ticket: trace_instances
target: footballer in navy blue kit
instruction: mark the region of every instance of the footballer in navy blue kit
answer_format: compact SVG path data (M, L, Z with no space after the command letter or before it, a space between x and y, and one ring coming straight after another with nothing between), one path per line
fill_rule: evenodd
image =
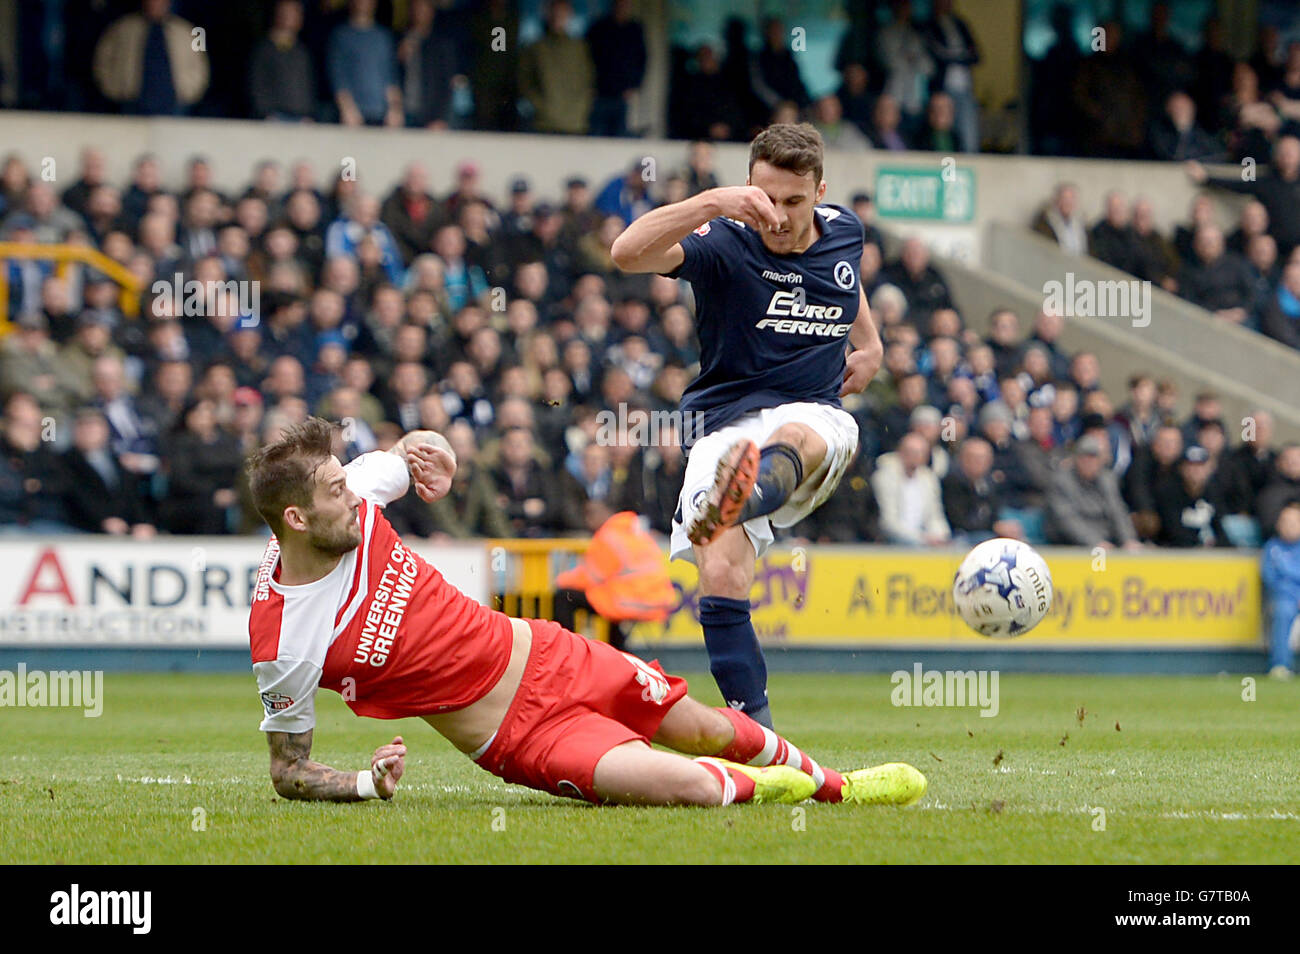
M751 143L747 185L712 189L638 217L617 239L611 251L616 265L628 272L656 272L692 282L701 350L701 373L686 389L681 402L683 445L689 455L671 539L671 557L694 560L700 574L700 618L712 672L727 703L771 728L764 659L749 614L755 562L773 542L773 527L792 527L829 498L857 451L858 425L839 403L842 396L864 390L879 367L884 353L858 278L865 229L846 207L824 203L823 146L819 133L809 124L774 124Z

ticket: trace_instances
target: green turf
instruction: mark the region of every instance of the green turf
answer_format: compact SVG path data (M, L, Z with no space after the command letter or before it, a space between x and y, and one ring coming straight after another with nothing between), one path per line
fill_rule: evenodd
M1292 863L1300 854L1299 684L1259 680L1256 701L1243 701L1242 678L1078 677L1003 674L998 716L981 719L976 709L893 707L888 676L775 676L770 690L780 729L823 761L841 768L908 760L928 775L930 791L918 805L903 810L829 805L654 809L598 808L506 785L466 760L421 722L386 723L355 718L332 692L320 694L314 758L341 768L362 768L371 750L399 731L410 745L407 774L394 802L344 805L292 803L277 799L269 782L258 700L250 676L105 675L105 712L94 720L77 710L0 709L0 863L574 862L751 863L796 862ZM703 699L716 700L708 677L694 678Z

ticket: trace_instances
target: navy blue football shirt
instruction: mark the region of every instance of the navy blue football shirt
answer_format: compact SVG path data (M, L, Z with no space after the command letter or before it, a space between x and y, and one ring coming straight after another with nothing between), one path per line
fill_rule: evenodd
M684 391L681 403L684 422L700 421L700 426L683 426L683 447L752 411L797 402L815 402L839 407L848 334L859 309L859 270L864 241L863 225L849 209L831 203L814 207L815 225L821 232L810 247L800 254L774 254L765 247L758 232L744 224L721 216L703 225L681 240L685 261L667 276L690 281L695 295L697 331L701 347L701 373Z

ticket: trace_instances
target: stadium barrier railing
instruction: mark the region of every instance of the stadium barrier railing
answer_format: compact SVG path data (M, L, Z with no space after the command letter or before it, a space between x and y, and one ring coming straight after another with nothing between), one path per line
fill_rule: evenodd
M587 550L590 541L586 539L542 538L538 539L493 539L486 541L490 577L489 592L492 606L511 616L527 618L554 619L556 587L554 582L559 573L573 566ZM609 642L609 622L594 612L580 607L574 609L574 630L604 642Z
M0 242L0 260L6 267L0 269L0 326L6 332L9 327L9 302L8 263L12 261L52 261L56 263L55 276L66 278L71 267L76 264L88 266L104 274L119 287L118 305L124 315L131 319L138 315L143 282L121 264L91 247L78 245Z

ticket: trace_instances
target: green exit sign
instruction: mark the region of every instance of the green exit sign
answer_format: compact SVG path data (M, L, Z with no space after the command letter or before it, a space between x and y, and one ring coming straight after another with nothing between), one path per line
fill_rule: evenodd
M923 220L962 223L972 221L974 214L975 187L973 170L946 166L929 168L879 168L876 175L875 200L878 214L883 218Z

